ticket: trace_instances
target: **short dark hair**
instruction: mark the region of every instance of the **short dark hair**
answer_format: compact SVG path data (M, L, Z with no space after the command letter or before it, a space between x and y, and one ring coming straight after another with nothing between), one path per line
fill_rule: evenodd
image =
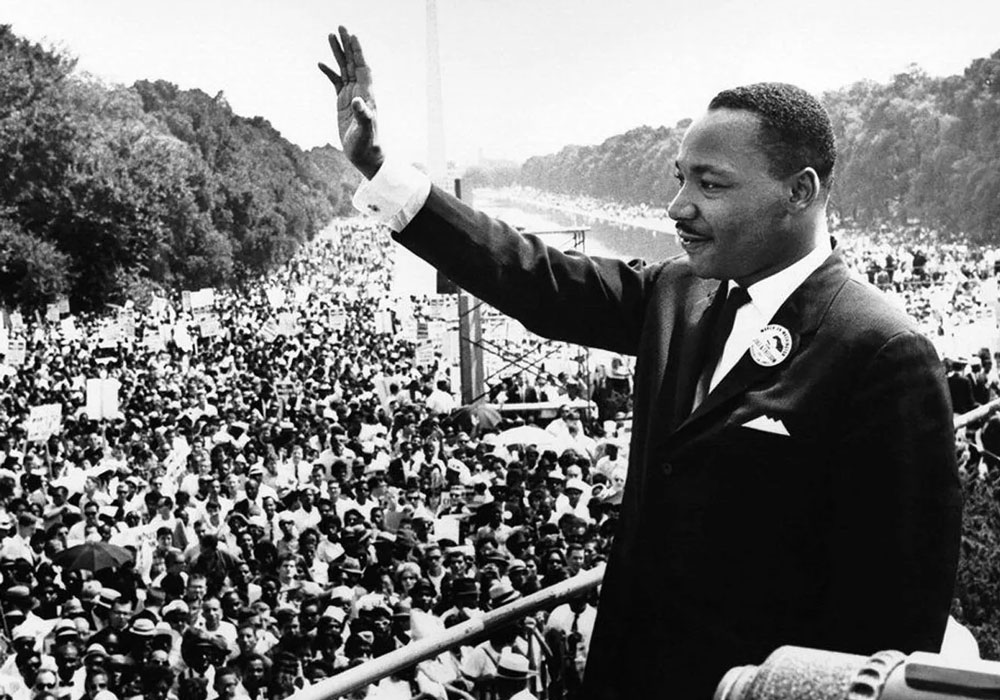
M760 118L765 150L772 164L771 174L776 177L786 177L806 167L812 167L818 174L822 187L829 190L833 183L836 154L836 143L828 113L816 97L791 84L767 82L738 87L720 92L710 102L708 110L723 109L744 110L755 114Z

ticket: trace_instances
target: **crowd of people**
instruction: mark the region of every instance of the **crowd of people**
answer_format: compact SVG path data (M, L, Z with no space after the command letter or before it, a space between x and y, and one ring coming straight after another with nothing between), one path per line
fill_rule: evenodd
M0 560L3 655L0 694L15 700L145 698L285 698L310 685L598 565L607 557L626 476L630 375L628 360L619 357L580 371L526 371L520 366L492 380L488 395L495 404L538 404L539 410L493 414L461 410L447 352L420 353L421 331L439 317L432 299L393 300L388 236L364 221L344 221L273 277L242 290L202 290L173 299L134 300L103 314L72 314L64 305L33 316L6 314L0 338ZM580 683L596 609L596 594L587 594L496 632L487 641L422 662L356 693L363 698L574 697ZM854 269L896 296L935 338L995 314L994 256L910 236L847 234L840 241ZM1000 395L991 351L974 349L983 382L973 381L973 408ZM58 422L41 429L31 417L42 406L58 407ZM128 556L101 562L67 556L85 549L109 556L117 551L121 546ZM978 431L972 441L982 454L1000 454L1000 445L986 449ZM87 383L95 378L111 388L97 397Z
M134 300L103 314L74 314L58 303L46 313L4 316L0 402L0 557L3 653L0 694L16 700L59 698L283 698L321 680L599 564L606 555L625 478L628 368L620 359L592 383L601 414L570 408L589 391L588 378L542 372L539 379L515 372L493 386L493 398L511 403L539 401L556 415L452 416L458 397L441 353L416 359L418 341L400 329L432 318L424 300L390 303L389 238L365 222L342 222L274 277L241 291L201 290L172 299ZM569 697L578 686L596 607L588 594L499 632L486 642L423 662L358 693L358 697L509 697L517 692ZM33 423L35 408L57 407L58 420L46 428ZM516 443L503 436L512 430L528 430Z

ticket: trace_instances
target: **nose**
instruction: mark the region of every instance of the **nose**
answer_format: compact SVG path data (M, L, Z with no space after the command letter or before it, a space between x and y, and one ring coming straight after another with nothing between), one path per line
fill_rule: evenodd
M674 221L689 220L695 218L697 211L696 207L690 198L686 183L681 185L679 190L668 206L667 212L669 217Z

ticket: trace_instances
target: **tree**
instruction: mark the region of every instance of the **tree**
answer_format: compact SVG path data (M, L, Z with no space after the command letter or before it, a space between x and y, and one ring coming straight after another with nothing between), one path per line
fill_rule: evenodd
M67 271L69 261L67 256L56 249L54 245L25 232L15 222L0 220L0 300L5 306L29 308L36 308L69 291L70 281Z

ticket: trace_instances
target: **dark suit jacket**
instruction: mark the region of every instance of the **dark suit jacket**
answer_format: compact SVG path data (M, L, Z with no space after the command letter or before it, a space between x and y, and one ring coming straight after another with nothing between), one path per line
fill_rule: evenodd
M434 188L426 204L397 240L436 266L452 280L544 336L636 355L633 437L621 521L605 577L586 675L586 698L666 697L708 699L725 671L735 665L761 663L774 648L787 644L865 654L886 648L938 650L946 623L957 563L961 508L948 389L933 346L873 288L852 278L836 252L794 292L772 320L792 332L793 353L776 367L761 367L747 353L692 415L688 414L711 321L720 309L719 282L695 278L684 256L654 265L564 254L477 213ZM783 422L789 436L741 427L760 415Z

